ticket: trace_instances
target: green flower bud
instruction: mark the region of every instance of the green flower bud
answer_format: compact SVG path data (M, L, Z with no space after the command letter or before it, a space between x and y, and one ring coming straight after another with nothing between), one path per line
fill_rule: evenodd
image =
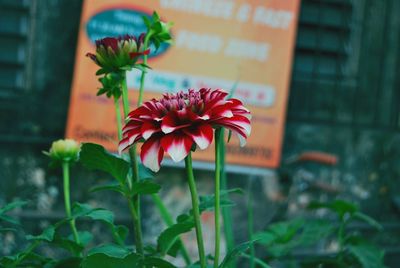
M80 146L75 140L70 139L66 139L64 140L60 139L52 143L50 150L47 154L48 155L52 158L52 160L58 161L73 162L77 161L79 156Z
M143 17L144 22L147 28L148 32L147 34L150 42L154 44L157 50L158 49L162 43L171 43L172 39L171 34L171 28L174 24L171 22L166 22L168 23L161 21L161 20L159 16L156 12L154 12L151 19L147 18L148 17Z

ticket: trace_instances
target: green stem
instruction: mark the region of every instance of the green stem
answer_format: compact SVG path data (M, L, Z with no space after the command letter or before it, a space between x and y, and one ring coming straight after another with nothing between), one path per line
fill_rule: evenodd
M135 240L137 251L142 254L143 252L142 234L141 227L140 199L139 195L134 195L128 202L131 213L133 220L135 236ZM133 172L133 176L128 181L128 185L130 189L132 189L132 185L139 180L139 170L138 161L136 155L136 147L134 144L129 150L130 159ZM126 78L126 73L124 73L124 77L122 83L122 94L124 113L126 119L129 113L129 105L128 92ZM133 211L136 213L132 213Z
M157 207L163 220L167 225L168 227L173 226L174 222L166 207L159 196L160 195L154 194L151 195L153 201ZM181 252L186 264L188 265L192 262L189 254L181 238L179 237L178 239Z
M253 238L253 203L252 186L252 182L251 178L249 182L248 193L248 228L249 240L252 240ZM250 254L251 258L249 258L250 262L250 268L254 268L255 266L255 261L254 263L255 257L255 252L254 243L251 243L250 248Z
M227 251L230 252L234 249L235 246L234 239L233 227L232 222L231 207L227 206L221 208L224 226L224 231L227 247ZM221 149L220 151L221 175L221 190L226 190L227 188L227 178L225 168L225 150L224 133L225 133L224 129L222 129L219 141ZM236 266L234 261L228 266L230 267L234 267Z
M248 254L244 253L243 253L239 256L246 258L255 260L253 261L262 267L265 268L271 268L271 266L270 266L260 259Z
M135 208L134 200L131 198L128 197L127 196L129 209L133 220L133 224L135 239L136 250L138 254L143 254L143 247L142 234L140 226L141 226L140 221L140 219L136 209Z
M120 108L119 102L119 98L115 97L114 98L114 102L116 115L117 125L118 136L118 140L122 140L122 122Z
M221 129L217 129L215 132L215 214L214 212L215 220L215 245L214 264L214 268L218 268L219 263L220 249L220 222L219 217L220 219L220 177L221 173L220 172L221 162L220 141Z
M69 222L73 233L74 239L77 244L80 244L80 241L78 233L75 224L75 220L71 219L72 215L71 213L70 196L70 183L69 166L69 162L65 161L62 164L63 174L64 194L64 199L65 207L67 218L70 218Z
M188 156L185 159L185 164L191 196L192 202L192 207L195 224L196 233L198 249L200 261L200 266L201 268L205 268L206 266L206 260L205 255L204 244L202 234L201 222L199 208L199 198L197 192L193 173L191 153L189 152Z
M126 72L124 72L123 75L122 86L121 84L122 90L122 94L123 108L125 119L125 121L129 113L129 104L128 91L126 77Z
M24 250L22 254L18 256L18 257L12 264L10 268L13 267L11 268L19 267L19 264L34 250L38 247L41 242L42 241L36 240L25 250Z
M143 98L144 87L145 77L147 73L148 72L144 69L141 73L140 82L139 92L138 101L138 106L140 106L142 104ZM145 37L143 45L145 49L148 49L149 37L150 39L151 34L147 34ZM148 57L147 55L143 55L143 64L146 65L147 65L147 61Z

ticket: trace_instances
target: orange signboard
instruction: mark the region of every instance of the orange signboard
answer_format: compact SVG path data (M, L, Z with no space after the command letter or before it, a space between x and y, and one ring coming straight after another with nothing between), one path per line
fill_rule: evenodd
M108 36L116 36L126 34L138 35L146 29L141 16L151 16L153 9L157 11L163 20L175 22L172 31L174 41L173 45L164 45L157 50L153 49L148 63L152 68L146 78L144 99L159 98L163 92L173 92L190 88L199 88L203 87L222 88L228 91L234 89L233 96L242 100L252 113L252 132L245 147L240 147L234 137L227 145L227 160L229 164L275 168L279 165L290 76L300 0L215 0L211 1L179 0L102 0L84 1L80 27L66 136L84 142L97 142L113 152L117 150L116 120L113 101L102 96L96 97L97 90L100 86L95 74L98 67L84 55L95 50L94 40ZM137 90L139 84L140 70L134 70L127 74L131 108L136 108ZM197 150L193 155L194 160L210 162L214 159L212 146L204 151Z

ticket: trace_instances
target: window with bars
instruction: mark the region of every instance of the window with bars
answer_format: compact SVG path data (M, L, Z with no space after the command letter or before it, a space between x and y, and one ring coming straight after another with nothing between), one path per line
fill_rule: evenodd
M399 125L398 119L399 93L399 81L396 74L399 70L399 42L400 22L397 15L400 10L400 1L392 0L379 1L367 0L352 1L348 0L302 0L291 87L291 94L289 103L288 122L303 122L339 125L343 124L361 127L392 129L398 129Z

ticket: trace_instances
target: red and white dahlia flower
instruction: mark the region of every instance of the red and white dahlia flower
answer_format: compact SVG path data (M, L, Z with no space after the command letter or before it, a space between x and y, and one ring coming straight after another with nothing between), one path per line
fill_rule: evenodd
M138 38L136 36L126 35L118 37L107 37L102 39L96 40L96 54L88 53L86 55L107 72L118 71L121 67L124 70L129 70L136 62L140 56L149 54L150 50L145 48L143 43L144 41L145 34L141 34Z
M142 162L145 166L156 172L158 171L165 152L167 152L175 162L179 162L185 158L191 150L197 146L201 149L205 149L211 144L213 137L213 128L226 127L238 135L242 147L245 143L247 138L250 134L251 130L250 120L251 116L249 110L244 107L241 101L237 99L224 99L229 94L224 91L219 89L214 90L203 88L198 91L190 89L186 92L181 91L175 94L164 94L160 100L152 99L128 114L128 122L123 129L123 138L119 144L119 153L140 141L144 140L140 154Z

